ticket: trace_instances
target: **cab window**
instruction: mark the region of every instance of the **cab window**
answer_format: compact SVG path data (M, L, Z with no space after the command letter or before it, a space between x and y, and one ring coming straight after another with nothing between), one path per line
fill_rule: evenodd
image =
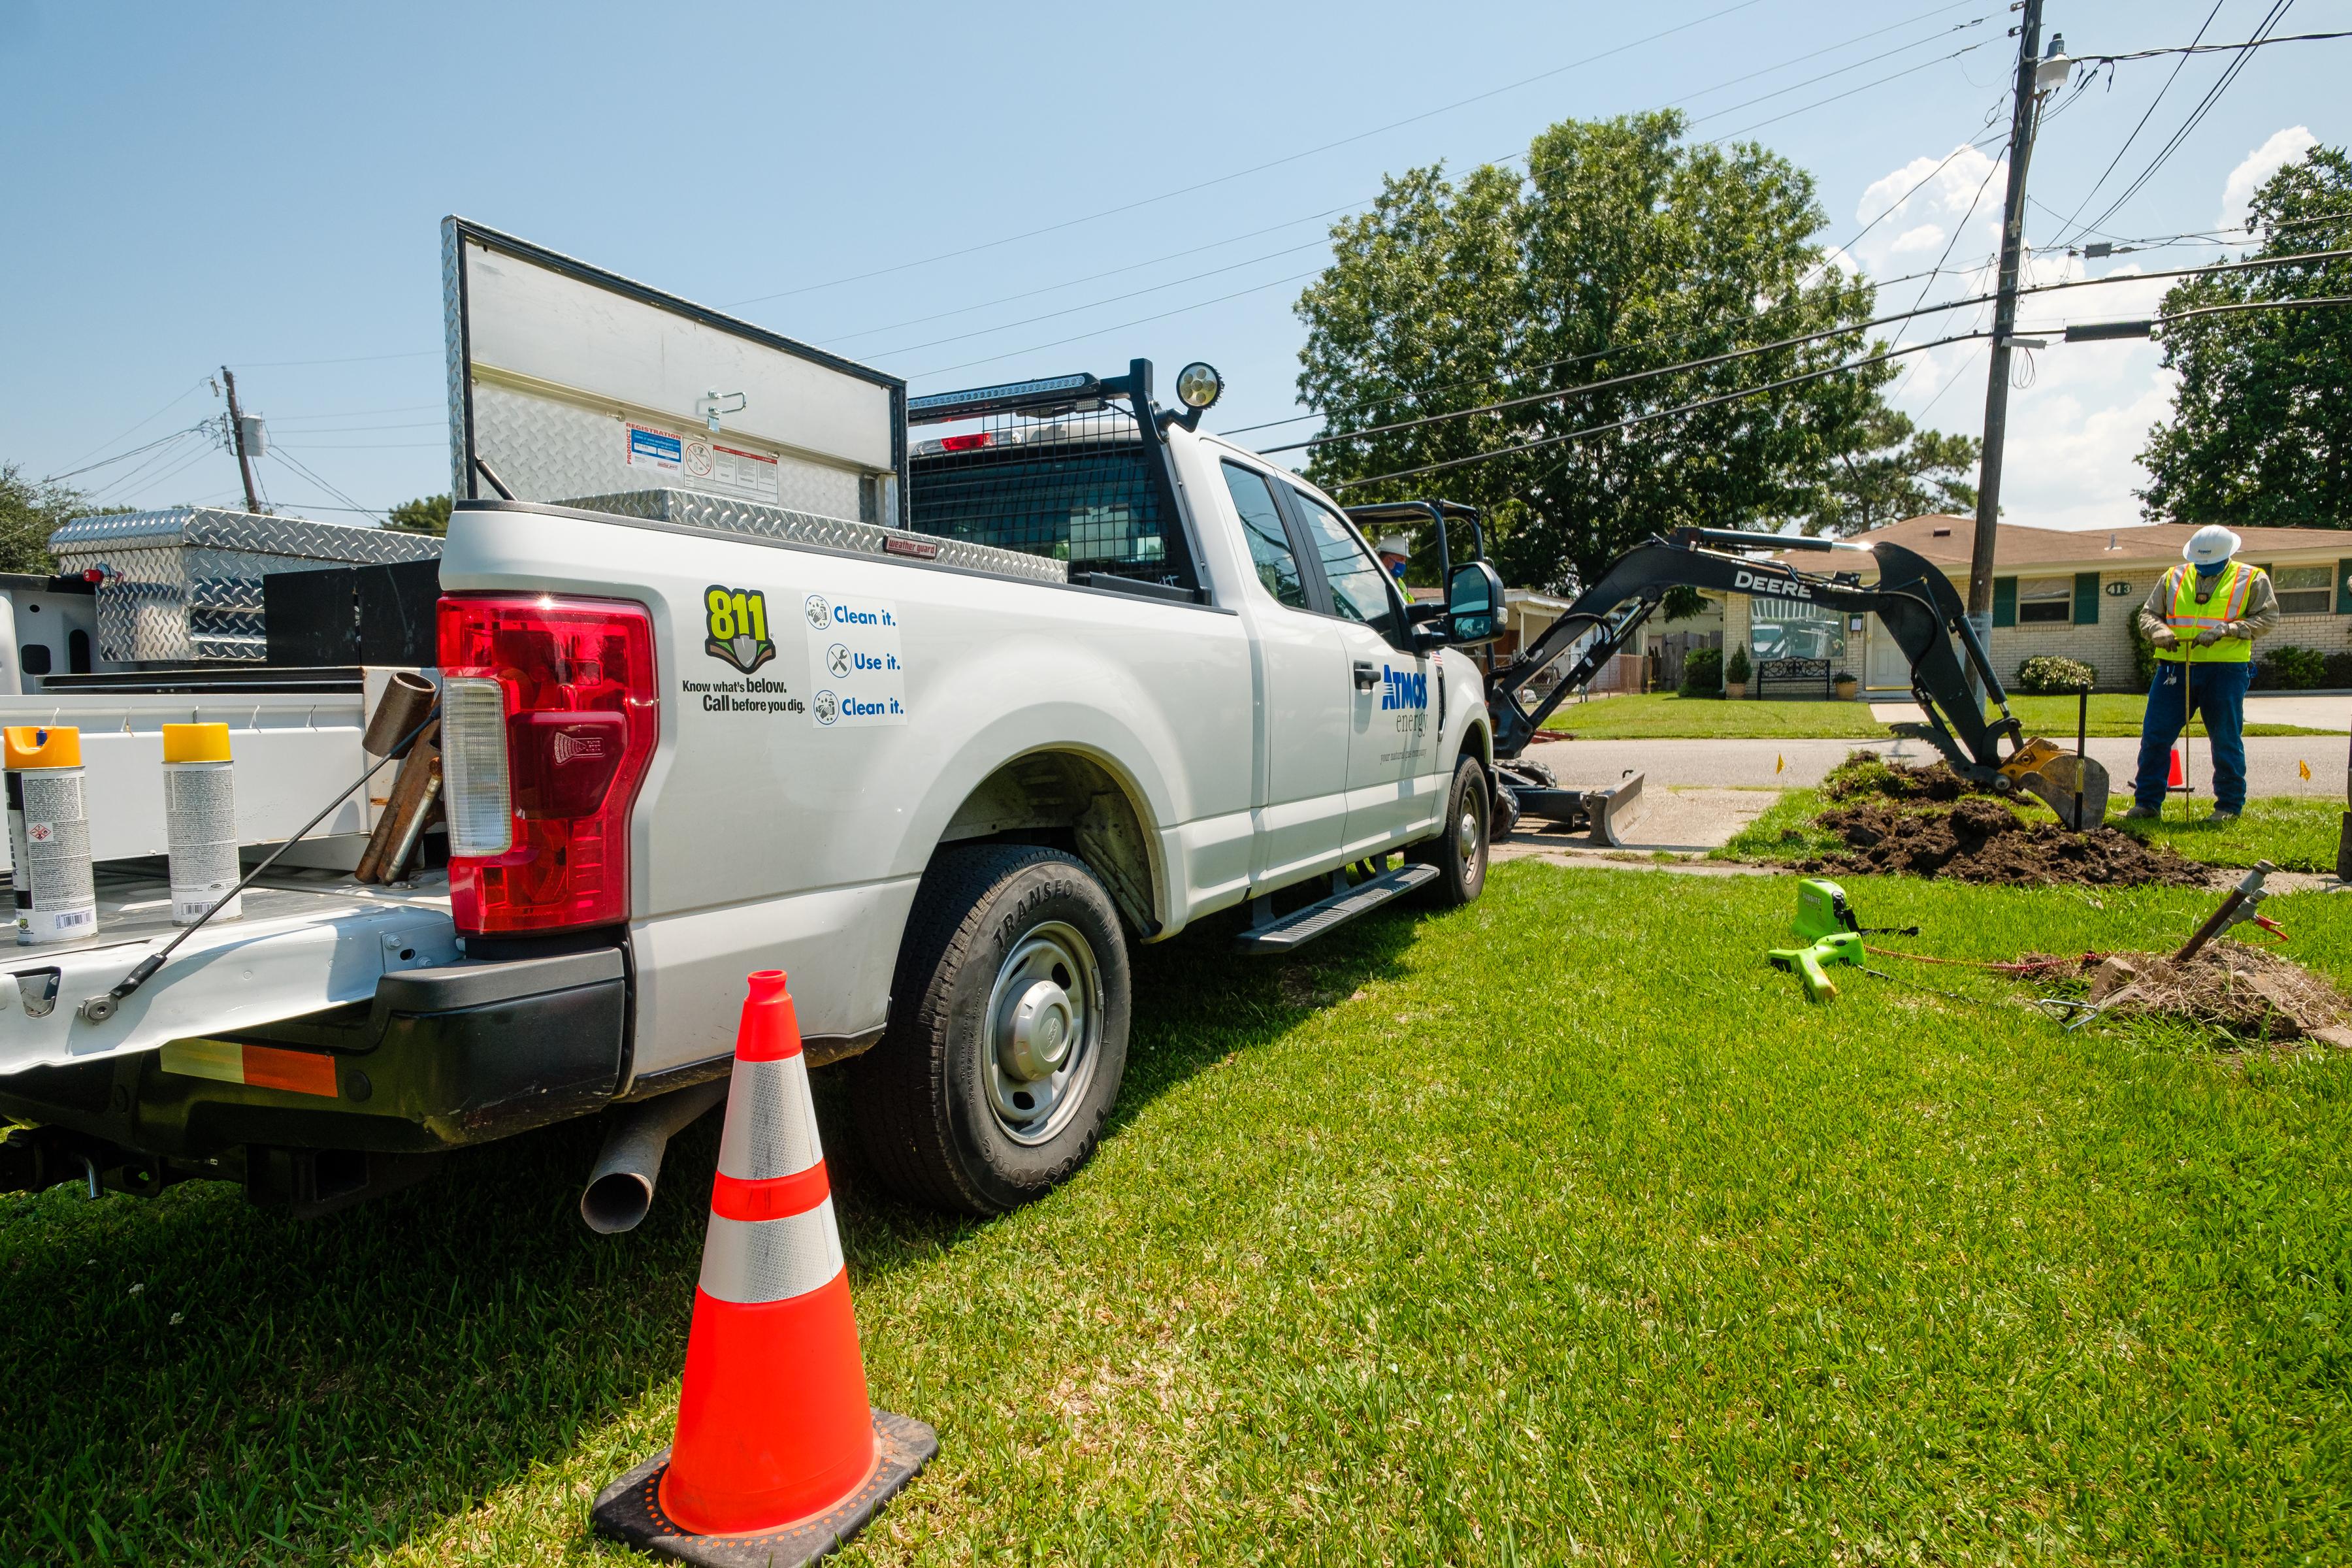
M1238 464L1223 463L1223 478L1239 515L1255 569L1267 592L1282 604L1301 610L1309 608L1299 563L1266 479Z
M1344 520L1307 495L1293 489L1293 496L1319 563L1331 596L1333 615L1367 625L1385 636L1393 637L1398 628L1398 616L1388 574Z

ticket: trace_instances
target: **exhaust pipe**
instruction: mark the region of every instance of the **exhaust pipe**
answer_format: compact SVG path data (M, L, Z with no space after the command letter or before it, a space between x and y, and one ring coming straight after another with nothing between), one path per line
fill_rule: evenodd
M589 1229L602 1236L633 1230L648 1214L668 1141L725 1098L730 1079L723 1077L623 1108L592 1171L580 1202L581 1217Z

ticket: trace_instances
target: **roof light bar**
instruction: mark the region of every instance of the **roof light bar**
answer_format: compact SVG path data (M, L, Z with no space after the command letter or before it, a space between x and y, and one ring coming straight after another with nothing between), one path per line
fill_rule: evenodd
M1104 388L1100 379L1090 374L1078 374L909 398L906 414L909 424L930 423L1031 407L1066 405L1075 399L1098 395Z

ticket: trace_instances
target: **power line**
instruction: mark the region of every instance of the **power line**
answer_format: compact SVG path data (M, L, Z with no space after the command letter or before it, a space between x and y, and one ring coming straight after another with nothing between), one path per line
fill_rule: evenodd
M178 441L206 427L205 422L174 432L123 452L76 468L71 468L47 477L37 482L43 485L51 484L121 462L169 443Z
M1971 331L1907 347L1885 351L1864 359L1789 376L1751 388L1718 395L1668 409L1651 412L1565 434L1543 437L1490 452L1441 461L1325 487L1331 494L1390 480L1453 468L1473 463L1515 455L1766 394L1797 384L1864 368L1892 359L1990 335L1984 331Z
M1719 395L1666 409L1644 413L1616 421L1491 451L1355 479L1325 488L1331 493L1507 457L1765 395L1797 384L1867 368L1888 360L1990 336L1990 331L1972 331L1907 347L1887 350L1863 359L1789 376L1754 387ZM2242 303L2206 308L2153 320L2158 326L2196 315L2259 310L2352 305L2352 296Z
M1939 314L1991 301L1999 296L1988 293L1949 300L1815 332L1591 383L1354 431L1315 437L1297 443L1257 449L1264 455L1300 449L1567 397L1811 344L1925 315ZM2352 247L2342 249L2140 274L2116 274L2098 279L2070 279L2018 289L2020 296L2174 277L2210 276L2219 272L2250 270L2352 257ZM1981 331L1940 340L1938 344L1986 336Z
M1833 103L1957 58L1997 41L1989 39L1926 62L1752 123L1735 132L1712 139L1711 144L1717 146L1783 120Z
M2112 174L2186 67L2188 57L2184 54L2097 180L2092 185L2074 213L2059 225L2059 237L2053 245L2064 245L2070 226ZM2192 46L2200 42L2228 0L2218 0L2192 40Z
M1108 334L1302 280L1319 275L1320 268L1255 285L1207 300L1045 343L1040 343L991 356L919 372L908 373L908 379L946 374Z
M2160 149L2137 179L2088 226L2095 228L2105 223L2147 184L2190 135L2254 57L2251 50L2238 54L2179 128ZM2255 39L2263 38L2282 19L2294 0L2278 0L2256 29Z
M384 521L382 514L361 506L351 497L326 480L282 448L273 448L268 455L278 458L313 483L347 504L351 509L374 518L381 523Z
M135 433L163 415L205 385L208 378L200 377L184 390L151 414L124 430L70 459L69 463L79 464L94 454Z
M879 268L735 301L731 309L791 297L888 275L995 248L1120 215L1269 170L1398 129L1592 64L1760 4L1762 0L1738 0L1722 9L1570 63L1396 121L1293 153L1121 205L999 238Z
M241 369L278 368L363 363L439 356L445 351L436 350L274 362L243 362L233 367Z
M1797 64L1842 49L1907 26L1911 26L1930 16L1959 7L1956 5L1947 5L1932 8L1899 22L1885 26L1825 47L1814 49L1768 67L1749 71L1685 95L1671 108L1723 89L1766 76ZM1952 32L1981 25L1987 18L1979 16L1945 29L1943 33L1900 46L1895 49L1852 63L1790 87L1748 101L1751 103L1763 101L1767 99L1861 68L1901 52L1930 43ZM1344 212L1359 211L1380 198L1372 197L1329 208L1317 214L1253 231L1246 235L1234 237L1230 240L1213 242L1209 245L1200 246L1156 259L1160 260L1173 259L1185 255L1195 254L1202 250L1215 248L1219 245L1293 226L1297 223L1309 221ZM1107 277L1121 271L1129 271L1153 263L1144 262L1092 275L1088 278L1073 280L1071 284L1050 286L1044 289L1028 290L994 301L961 308L958 310L937 313L901 324L917 324L921 321L940 319L943 316L962 313L967 310L987 308L987 304L1010 302L1021 299L1034 297L1038 294L1054 292L1055 289L1090 280L1094 278ZM897 353L915 352L923 348L982 335L989 331L1005 330L1026 323L1019 322L1009 322L997 327L978 330L954 337L889 350L875 351L877 357ZM1231 270L1245 263L1237 264L1154 285L1095 303L1109 303L1119 300L1138 297L1162 289L1181 286L1184 283L1213 275L1216 272ZM1493 163L1507 163L1525 157L1528 152L1522 147L1486 161ZM889 328L873 328L828 341L835 343L845 342L853 338L866 336ZM1288 250L1271 254L1259 259L1268 259L1272 257L1316 247L1328 242L1319 239L1309 244L1292 247ZM1088 307L1080 306L1031 319L1036 321L1050 319L1054 316L1074 313ZM1748 104L1733 105L1729 110L1712 111L1716 113L1730 112ZM757 300L739 303L757 303ZM767 300L783 296L766 296ZM1400 121L1399 124L1411 122Z
M2252 50L2275 44L2296 42L2337 40L2352 37L2352 29L2280 37L2263 37L2235 43L2160 47L2122 54L2080 57L2094 65L2141 59L2168 55L2190 56L2212 53Z

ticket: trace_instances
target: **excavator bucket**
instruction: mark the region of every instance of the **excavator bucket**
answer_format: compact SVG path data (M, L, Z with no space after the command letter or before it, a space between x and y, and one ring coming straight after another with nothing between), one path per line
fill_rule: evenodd
M2049 805L2063 826L2078 831L2105 822L2110 781L2104 764L2063 750L2046 739L2030 739L1999 771L2014 786L2027 791ZM2078 820L2076 803L2079 795L2081 805Z

